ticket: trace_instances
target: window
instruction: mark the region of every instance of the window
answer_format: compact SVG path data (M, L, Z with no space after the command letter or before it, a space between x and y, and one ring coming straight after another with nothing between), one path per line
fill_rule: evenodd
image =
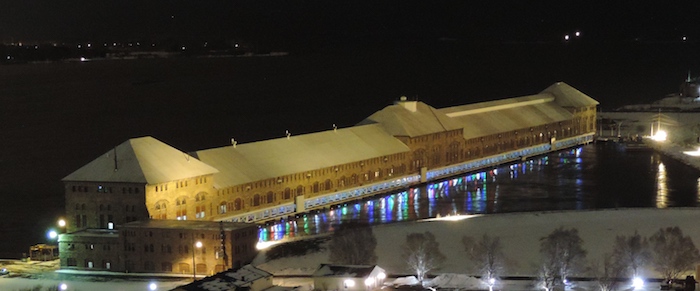
M219 214L223 214L227 212L227 206L226 202L221 202L219 206Z
M67 264L67 266L77 266L77 262L75 258L67 258L66 262Z
M196 209L195 216L197 219L201 219L205 217L205 206L196 206Z
M164 262L162 263L161 264L161 271L166 272L172 272L172 264L168 262Z

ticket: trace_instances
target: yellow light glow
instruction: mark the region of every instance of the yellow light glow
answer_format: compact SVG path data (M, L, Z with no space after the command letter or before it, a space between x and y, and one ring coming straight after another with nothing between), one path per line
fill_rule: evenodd
M684 151L682 152L686 155L693 156L695 157L700 156L700 148L696 149L698 150L692 151Z
M665 141L667 138L667 134L666 132L662 130L658 130L651 138L656 141Z
M479 214L475 214L477 215L448 215L448 216L432 218L420 220L421 221L425 222L426 221L460 221L466 219L482 216Z
M282 242L280 241L266 241L264 242L258 242L256 246L256 249L259 250L263 250L278 244Z

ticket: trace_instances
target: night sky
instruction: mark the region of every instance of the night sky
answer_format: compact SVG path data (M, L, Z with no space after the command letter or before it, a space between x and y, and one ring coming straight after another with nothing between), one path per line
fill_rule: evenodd
M260 42L278 48L316 49L353 44L390 44L440 38L479 42L509 42L560 41L564 34L580 30L588 41L674 41L687 35L689 42L699 37L698 16L700 5L698 1L421 1L276 1L254 0L249 1L113 0L76 0L66 1L44 0L2 0L0 4L0 39L5 42L56 41L101 41L142 39L159 40L171 37L180 38L209 38L238 39Z

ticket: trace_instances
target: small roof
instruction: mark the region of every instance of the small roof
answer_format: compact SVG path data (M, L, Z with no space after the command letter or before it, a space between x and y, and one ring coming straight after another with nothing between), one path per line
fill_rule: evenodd
M220 170L218 174L214 175L215 187L225 187L318 169L409 151L406 145L386 132L379 125L365 125L352 127L262 141L197 151L194 155L202 161Z
M380 268L375 265L341 265L321 264L317 270L312 274L312 277L342 277L363 278L369 276L376 268Z
M62 179L64 181L109 182L119 182L153 184L161 183L217 173L216 169L150 136L147 136L128 140Z
M220 230L222 226L224 230L234 230L244 228L255 227L254 224L230 222L204 221L202 220L175 220L153 219L148 220L143 220L130 222L121 226L124 228L139 228L162 229L182 229L205 230Z
M594 106L599 104L599 102L583 93L582 92L563 82L558 82L546 88L546 89L540 93L547 93L553 95L555 98L555 102L560 106L570 108L577 108L590 106Z
M236 290L249 290L250 285L251 283L260 279L272 277L272 274L257 268L250 265L246 265L236 270L230 270L219 273L216 274L177 288L173 290L202 291L213 291Z
M385 130L394 136L405 136L412 137L458 129L462 126L436 109L422 102L414 101L398 101L396 104L388 106L374 113L358 124L359 125L377 123L382 125Z

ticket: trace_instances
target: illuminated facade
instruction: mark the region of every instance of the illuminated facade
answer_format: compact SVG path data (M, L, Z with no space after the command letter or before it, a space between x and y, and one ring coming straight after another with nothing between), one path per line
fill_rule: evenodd
M73 232L85 229L111 229L135 221L148 219L253 222L282 218L302 212L440 179L591 142L595 131L597 101L564 83L556 83L538 94L487 102L436 109L422 102L401 100L376 112L353 127L242 144L234 141L228 146L185 153L150 137L130 139L64 178L66 195L67 231Z

